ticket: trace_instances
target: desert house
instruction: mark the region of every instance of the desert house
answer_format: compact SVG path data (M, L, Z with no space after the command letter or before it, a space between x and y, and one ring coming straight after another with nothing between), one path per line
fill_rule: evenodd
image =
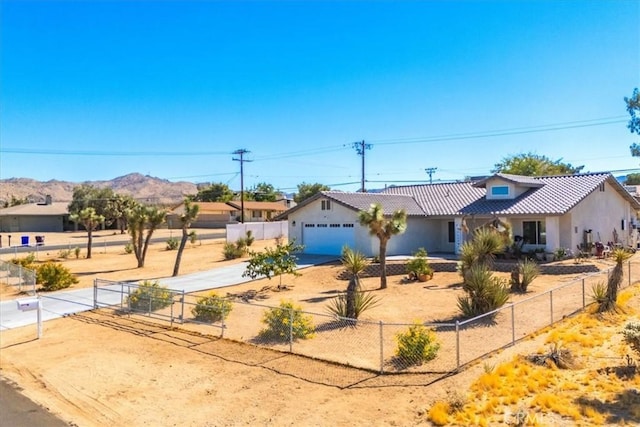
M240 201L232 201L228 202L191 202L199 205L199 213L196 221L190 225L194 228L223 228L228 224L233 224L240 221L240 217L241 205ZM246 222L258 222L269 221L276 216L283 213L287 209L285 204L277 202L268 202L244 201L245 219ZM180 218L184 211L184 203L180 205L167 214L167 227L177 229L181 228L181 223Z
M377 255L379 243L376 237L370 235L367 228L358 224L358 211L367 210L374 203L381 204L386 215L391 215L396 209L405 209L408 217L406 233L391 238L387 250L389 255L411 254L421 247L432 253L458 253L460 247L475 228L488 224L509 224L512 234L524 242L523 251L538 249L548 252L563 248L575 251L586 243L602 242L634 247L638 244L638 214L640 203L609 173L587 173L575 175L538 177L497 174L478 181L430 184L390 187L379 193L350 193L331 191L319 193L279 216L288 220L289 236L305 246L305 252L310 253L339 255L343 246L348 245L370 256Z
M8 233L12 232L16 233L21 232L60 232L69 230L69 222L68 203L58 202L53 202L51 196L46 196L44 203L32 203L17 205L0 209L0 232Z

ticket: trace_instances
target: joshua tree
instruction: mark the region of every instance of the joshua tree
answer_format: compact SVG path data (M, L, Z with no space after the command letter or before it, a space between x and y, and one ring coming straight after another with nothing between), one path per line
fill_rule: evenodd
M82 224L87 231L87 259L91 258L92 252L92 241L93 237L92 233L99 225L105 221L105 217L96 213L96 211L93 207L89 207L81 210L76 214L70 215L70 219L75 222Z
M134 253L138 262L138 268L144 267L144 263L148 247L153 233L164 221L166 216L166 212L155 207L151 207L142 205L138 205L128 211L127 219L129 226L129 231L132 237L131 241ZM145 238L145 228L148 231Z
M378 237L380 243L379 248L379 254L381 273L381 289L387 288L386 271L386 254L387 244L393 235L404 233L407 226L407 216L405 210L396 210L389 219L385 218L382 206L377 203L371 205L370 210L359 212L359 221L361 225L369 227L370 234Z
M182 254L185 247L186 243L189 238L189 234L188 229L193 221L197 218L199 211L199 204L192 204L187 198L184 202L184 211L180 217L182 232L182 236L181 240L176 257L173 273L173 276L178 276L179 270Z

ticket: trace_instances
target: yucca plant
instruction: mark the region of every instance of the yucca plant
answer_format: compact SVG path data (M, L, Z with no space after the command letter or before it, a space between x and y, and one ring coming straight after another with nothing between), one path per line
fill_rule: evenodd
M494 310L504 305L509 300L509 291L506 281L497 277L493 277L491 272L485 265L473 265L466 273L462 289L468 294L463 297L458 297L458 306L465 317L474 317Z
M622 281L623 275L623 263L632 256L631 254L623 249L619 248L612 251L612 257L616 263L608 278L607 285L606 296L605 300L601 302L598 308L598 312L612 311L616 311L617 307L617 299L618 289Z
M489 269L494 265L495 255L504 251L505 245L504 237L498 232L493 229L487 228L479 228L474 232L472 240L464 243L460 249L460 260L459 269L463 278L466 273L473 265L480 264L484 265Z
M370 294L365 294L360 290L359 274L370 264L365 255L358 251L355 251L348 246L343 246L341 262L345 268L351 275L346 293L335 299L333 303L329 308L330 311L339 316L353 319L357 319L360 313L368 308L370 308L377 303L377 299Z
M539 268L537 263L529 259L524 260L519 262L511 274L511 290L515 292L519 292L526 293L528 286L539 274Z

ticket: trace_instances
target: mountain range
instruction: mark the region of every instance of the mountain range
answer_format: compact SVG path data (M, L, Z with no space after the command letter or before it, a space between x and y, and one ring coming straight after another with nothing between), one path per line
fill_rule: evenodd
M54 180L44 182L26 178L13 178L0 180L0 206L14 197L18 199L28 199L29 202L42 203L47 195L51 196L53 202L68 202L72 200L73 191L76 186L86 184L99 188L110 187L118 194L131 195L134 199L165 205L180 204L186 195L194 195L198 192L196 184L188 182L173 182L163 179L137 173L132 173L111 180L103 181L95 181L73 182Z

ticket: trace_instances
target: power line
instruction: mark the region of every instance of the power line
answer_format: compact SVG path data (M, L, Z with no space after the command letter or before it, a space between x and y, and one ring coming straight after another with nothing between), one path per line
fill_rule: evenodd
M129 152L125 151L104 151L82 150L69 150L47 149L12 148L0 147L0 152L4 153L21 154L65 155L82 156L120 156L124 157L131 156L192 156L215 155L228 155L228 152L214 151L133 151Z

